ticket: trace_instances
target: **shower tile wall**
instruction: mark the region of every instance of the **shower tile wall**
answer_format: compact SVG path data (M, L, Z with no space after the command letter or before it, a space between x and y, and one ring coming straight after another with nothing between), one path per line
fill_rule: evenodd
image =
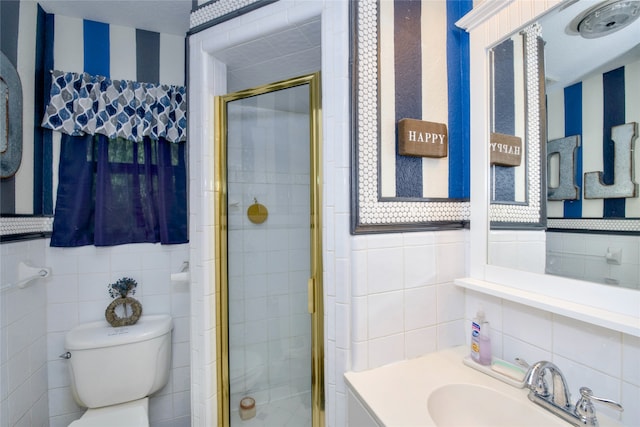
M241 115L257 118L260 128L252 130L235 115L230 114L228 122L230 135L241 135L240 141L230 140L228 152L229 332L231 391L231 409L237 408L241 397L251 395L258 405L310 391L310 317L307 311L307 280L309 276L309 196L309 146L308 141L309 123L306 115L261 110L254 107L243 107ZM246 214L248 208L255 200L266 207L270 215L262 225L250 222Z

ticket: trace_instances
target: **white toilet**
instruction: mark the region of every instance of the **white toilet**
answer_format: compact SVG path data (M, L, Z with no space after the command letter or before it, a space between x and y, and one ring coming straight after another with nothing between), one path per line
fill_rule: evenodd
M81 324L69 331L66 336L65 341L74 398L79 405L88 408L81 418L71 423L69 427L149 427L148 406L148 396L161 389L168 381L171 359L171 335L173 324L170 315L145 315L134 325L114 328L104 321Z

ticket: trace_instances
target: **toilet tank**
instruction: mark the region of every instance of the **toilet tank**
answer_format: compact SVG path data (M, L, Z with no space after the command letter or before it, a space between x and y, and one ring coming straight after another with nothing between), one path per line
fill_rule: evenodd
M104 321L80 324L68 332L65 338L65 350L71 354L68 360L73 395L77 403L83 407L94 408L127 402L143 398L161 389L168 381L171 359L171 334L173 326L172 318L168 315L144 315L133 325L114 328Z

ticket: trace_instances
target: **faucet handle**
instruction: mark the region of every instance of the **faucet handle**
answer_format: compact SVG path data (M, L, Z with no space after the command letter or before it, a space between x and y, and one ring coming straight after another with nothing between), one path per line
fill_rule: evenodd
M623 411L622 405L612 400L594 396L592 390L587 387L582 387L579 389L581 396L576 405L575 410L576 414L583 420L584 424L592 426L597 426L596 412L592 401L596 401L621 412Z

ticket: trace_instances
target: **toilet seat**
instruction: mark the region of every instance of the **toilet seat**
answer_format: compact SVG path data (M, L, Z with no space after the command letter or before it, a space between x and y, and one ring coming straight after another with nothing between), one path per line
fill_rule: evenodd
M115 426L122 427L149 427L148 410L148 398L143 398L132 402L87 410L80 419L72 422L68 427L111 427Z

